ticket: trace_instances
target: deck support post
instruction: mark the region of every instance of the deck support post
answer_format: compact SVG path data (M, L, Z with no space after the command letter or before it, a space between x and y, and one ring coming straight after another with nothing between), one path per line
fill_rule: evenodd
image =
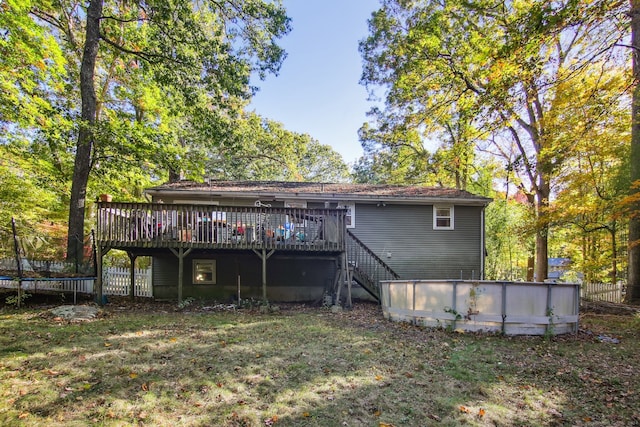
M340 257L340 268L339 283L336 294L336 304L341 306L340 302L341 290L345 283L346 279L348 275L345 270L346 268L346 254L347 253L343 252Z
M100 245L97 245L96 250L96 265L95 263L96 270L95 275L96 273L95 287L94 291L96 300L96 303L100 306L104 305L103 286L103 256L109 252L110 248L106 248Z
M346 252L343 252L343 264L345 267L346 276L347 284L347 297L346 306L349 308L353 307L352 306L352 282L353 280L352 271L349 267Z
M262 262L262 298L264 303L267 303L267 284L266 263L267 259L272 256L275 250L273 249L267 253L266 248L262 248L261 253L254 249L253 251L258 255Z
M133 252L127 252L130 262L130 300L133 301L135 300L135 264L137 257Z
M190 253L192 249L190 248L186 250L184 248L180 247L177 252L174 248L170 248L171 252L177 257L179 262L178 277L178 304L182 303L183 291L183 281L184 271L183 273L184 265L184 257Z

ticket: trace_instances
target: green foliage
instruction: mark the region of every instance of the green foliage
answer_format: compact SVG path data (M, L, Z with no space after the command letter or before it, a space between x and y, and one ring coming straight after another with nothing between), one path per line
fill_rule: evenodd
M28 15L34 3L30 0L5 0L0 5L0 28L2 32L0 39L0 126L11 123L23 126L33 126L46 122L53 107L52 95L63 83L65 60L61 50L53 36Z
M532 251L533 243L533 236L531 230L524 227L530 220L528 208L517 200L513 198L505 199L505 195L498 195L485 211L485 223L487 256L485 260L485 277L490 280L522 280L526 279L527 260Z
M200 179L205 176L245 179L316 180L346 180L347 167L336 152L306 136L287 131L280 124L242 111L255 88L250 86L250 76L277 72L286 54L275 42L290 30L290 21L280 3L258 0L207 1L198 3L157 0L148 2L104 1L100 29L101 37L95 70L95 118L81 120L80 69L87 23L85 10L74 1L38 2L9 0L1 3L0 26L4 32L0 41L0 123L5 131L0 138L0 175L4 184L0 191L0 219L4 228L13 215L33 233L41 221L57 225L66 221L72 178L77 181L81 204L89 203L102 193L109 193L123 201L141 200L143 189L172 175ZM91 151L87 161L90 174L86 182L74 175L79 164L74 164L79 133L95 119L89 130ZM90 215L84 219L90 224L94 223Z
M23 306L26 300L32 296L31 294L25 292L21 292L18 296L18 294L9 296L5 298L5 301L6 305L12 306L16 308Z
M359 44L364 63L362 79L374 99L382 92L385 106L372 109L373 123L364 125L360 132L366 157L356 168L358 179L372 178L377 181L420 182L467 188L474 171L475 154L480 151L496 156L506 164L510 184L527 196L527 205L534 216L533 227L536 237L537 272L540 279L546 275L548 230L553 224L549 209L563 176L570 173L571 162L583 137L595 137L599 145L607 142L596 133L586 134L592 127L614 133L618 128L606 118L626 108L625 101L616 101L621 87L611 83L607 72L625 67L625 57L610 49L624 34L612 29L624 24L625 5L606 1L550 2L524 1L499 5L483 1L420 2L387 0L369 21L370 35ZM425 148L435 143L438 147L432 154Z
M253 113L245 113L231 124L232 131L218 148L205 154L207 160L203 170L206 175L218 179L260 180L341 182L348 178L348 169L340 155L329 146L321 144L306 134L300 134L286 130L281 123L263 118Z

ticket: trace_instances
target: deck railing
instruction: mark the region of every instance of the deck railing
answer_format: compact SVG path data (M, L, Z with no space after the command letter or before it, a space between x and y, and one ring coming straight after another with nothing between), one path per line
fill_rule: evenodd
M238 207L211 205L168 204L160 203L129 203L99 202L97 216L97 242L112 248L140 248L185 247L219 249L275 249L313 251L342 251L345 247L345 209L318 209L255 207Z

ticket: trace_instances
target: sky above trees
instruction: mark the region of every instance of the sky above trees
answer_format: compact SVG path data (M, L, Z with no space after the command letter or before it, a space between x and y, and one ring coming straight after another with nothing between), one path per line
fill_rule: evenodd
M346 162L353 162L363 154L358 137L358 130L367 119L366 114L371 105L367 100L366 90L359 83L362 70L362 61L358 49L358 42L367 36L367 20L380 4L378 0L345 1L341 0L285 0L283 3L292 22L292 31L280 42L288 54L278 76L270 75L264 82L254 78L253 84L259 87L259 91L252 101L251 106L258 114L283 123L288 130L308 134L321 143L330 145L341 154Z

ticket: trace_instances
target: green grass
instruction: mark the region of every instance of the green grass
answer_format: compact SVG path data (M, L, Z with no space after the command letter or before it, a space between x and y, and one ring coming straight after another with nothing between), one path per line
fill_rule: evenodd
M69 323L53 319L44 309L32 308L18 311L7 308L0 310L0 426L158 425L163 426L420 426L495 425L500 426L631 425L640 423L640 377L636 372L640 364L640 320L632 316L583 315L580 334L555 338L460 334L384 321L378 307L359 303L353 311L335 314L319 308L283 307L279 313L261 314L256 311L208 312L194 305L179 313L170 306L147 306L107 307L99 319L84 323ZM620 345L597 341L600 333L620 338Z

